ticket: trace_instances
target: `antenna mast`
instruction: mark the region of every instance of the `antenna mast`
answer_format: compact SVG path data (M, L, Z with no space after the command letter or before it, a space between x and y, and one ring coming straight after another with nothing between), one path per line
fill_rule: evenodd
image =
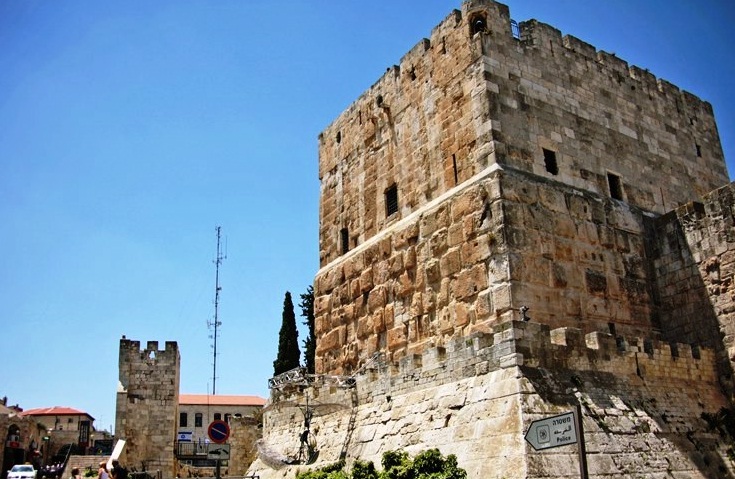
M217 343L219 332L219 327L222 323L219 321L218 316L219 294L222 289L219 284L219 267L226 255L222 253L220 245L221 231L221 226L216 226L217 238L217 244L216 257L214 261L216 267L215 288L214 311L214 320L208 323L208 327L213 328L213 335L209 337L213 338L213 367L212 390L212 394L216 395L216 380L217 376L216 372L217 366Z

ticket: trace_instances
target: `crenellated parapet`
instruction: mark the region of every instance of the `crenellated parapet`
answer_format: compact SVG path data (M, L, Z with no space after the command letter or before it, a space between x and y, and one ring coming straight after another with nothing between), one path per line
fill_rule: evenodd
M663 341L657 338L629 338L598 332L584 334L580 329L565 327L551 330L547 325L533 322L511 321L497 326L492 334L476 334L468 338L457 338L440 347L427 348L421 353L404 356L392 363L383 356L354 377L358 404L380 401L386 396L407 393L456 381L481 376L509 368L518 367L547 370L553 374L562 371L572 374L589 373L608 373L620 377L636 378L644 382L667 383L673 384L677 381L691 381L717 388L718 380L714 350L690 344ZM310 384L310 396L322 401L344 403L350 396L350 388L336 386L332 382L315 381ZM271 399L280 400L292 400L291 393L302 394L296 388L289 392L279 392ZM308 385L303 383L301 390Z

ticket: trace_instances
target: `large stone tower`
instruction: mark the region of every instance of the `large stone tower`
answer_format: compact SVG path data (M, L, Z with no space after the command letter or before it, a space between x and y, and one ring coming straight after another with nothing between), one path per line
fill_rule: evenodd
M127 339L123 337L120 341L119 360L119 383L117 397L115 432L118 439L126 439L126 444L120 461L129 468L134 468L138 470L161 471L163 477L174 477L174 442L176 438L179 396L180 370L180 358L177 342L167 341L164 350L158 350L158 341L149 341L144 349L140 349L140 342Z
M316 375L273 378L270 407L265 416L261 457L250 470L264 479L294 477L296 469L274 470L297 462L303 419L293 405L328 404L333 412L314 418L311 425L320 464L359 458L379 463L382 452L396 448L414 452L433 447L455 454L472 479L579 477L578 449L568 446L536 451L523 439L535 419L580 409L590 477L735 477L726 450L735 446L717 423L718 411L731 407L732 361L735 356L735 184L730 186L711 105L646 71L537 21L513 23L507 7L491 0L468 0L439 24L320 135L320 269L315 279Z
M392 360L492 327L517 316L524 305L534 320L555 327L566 326L618 334L647 335L661 331L646 242L649 220L729 182L711 105L644 70L535 20L515 25L506 6L492 1L472 0L453 12L320 134L320 270L316 278L317 370L326 373L347 373L376 351L386 351Z

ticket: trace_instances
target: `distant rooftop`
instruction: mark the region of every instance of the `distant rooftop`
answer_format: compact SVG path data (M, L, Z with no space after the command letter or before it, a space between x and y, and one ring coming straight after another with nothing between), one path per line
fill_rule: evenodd
M208 405L231 406L265 406L266 399L256 396L242 395L220 395L198 394L179 394L179 405Z
M53 406L55 407L28 409L18 414L22 416L71 416L84 415L88 416L92 419L94 419L91 415L84 411L66 406Z

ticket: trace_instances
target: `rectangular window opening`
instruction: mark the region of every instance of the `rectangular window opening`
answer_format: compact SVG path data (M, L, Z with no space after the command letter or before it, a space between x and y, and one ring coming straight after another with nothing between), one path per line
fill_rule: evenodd
M188 425L188 417L187 413L183 412L181 414L180 412L179 423L179 427L187 427Z
M197 427L202 427L202 420L203 418L202 413L196 413L195 416L195 422L194 426Z
M612 173L607 174L608 179L608 183L611 197L618 200L623 200L622 180L619 176Z
M556 157L556 153L554 151L543 148L543 154L544 158L545 168L547 172L553 175L557 175L559 171Z
M398 212L398 196L397 185L394 184L388 188L385 192L386 217L389 217L394 214Z
M458 171L456 157L453 153L452 158L453 163L454 181L455 185L459 184L458 183Z
M701 145L697 144L695 144L696 149L696 153L697 157L702 157L702 154Z
M348 228L341 228L340 233L341 253L344 254L348 252L349 250L349 239Z

